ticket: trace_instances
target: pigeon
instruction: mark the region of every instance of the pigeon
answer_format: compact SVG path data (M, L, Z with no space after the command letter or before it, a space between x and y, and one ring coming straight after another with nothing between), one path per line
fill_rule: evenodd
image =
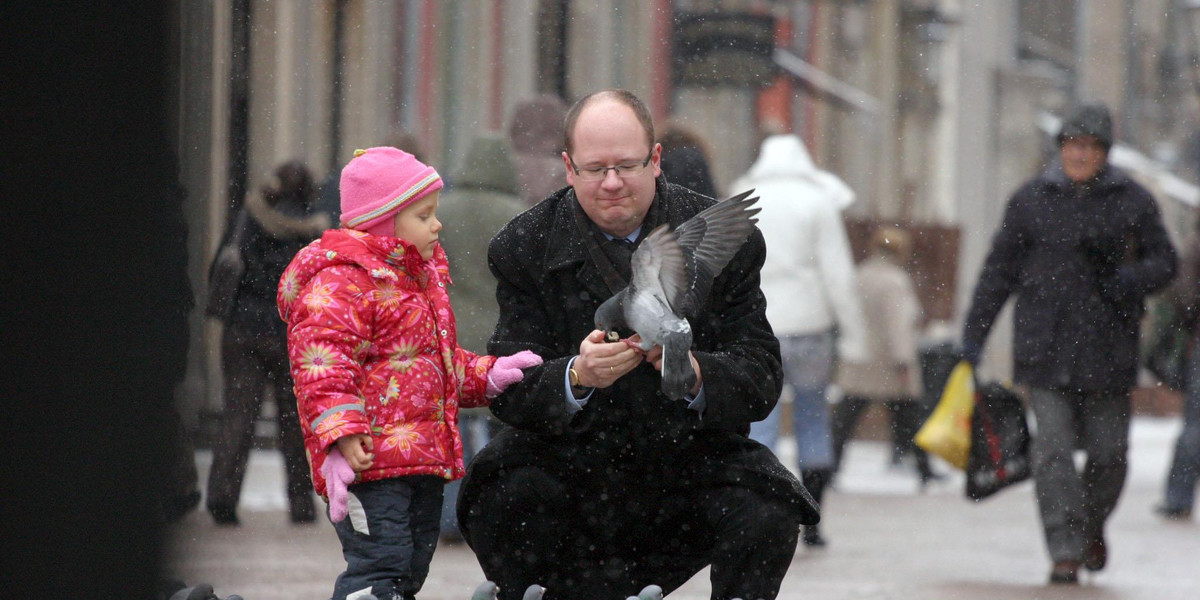
M537 584L533 584L528 587L524 593L522 600L540 600L547 589Z
M625 600L663 600L663 592L661 587L656 585L649 585L642 589L637 596L630 596Z
M471 597L471 600L496 600L498 594L499 588L497 584L489 580L481 584L476 588Z
M619 339L615 329L623 327L640 335L639 349L647 351L657 344L663 347L661 390L671 399L681 400L697 381L688 356L692 340L691 328L687 320L706 299L714 279L724 268L755 228L756 219L751 218L762 209L750 207L758 200L752 189L713 205L692 217L673 231L667 223L653 229L633 253L631 259L631 280L629 285L600 305L595 314L595 328L605 331L608 342Z

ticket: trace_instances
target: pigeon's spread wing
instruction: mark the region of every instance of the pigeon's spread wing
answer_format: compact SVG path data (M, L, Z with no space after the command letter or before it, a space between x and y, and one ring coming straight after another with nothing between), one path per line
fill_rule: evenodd
M666 301L675 312L676 300L686 289L688 280L686 258L675 233L671 231L668 225L664 224L657 227L646 237L634 252L631 259L632 282L630 286L639 291L650 291L661 289Z
M752 206L759 198L749 196L755 191L751 189L714 205L696 215L681 225L674 233L675 241L682 251L681 256L685 262L686 280L677 295L668 292L668 299L675 312L683 316L690 315L704 300L710 290L712 281L724 268L740 248L755 227L756 220L752 217L761 210Z

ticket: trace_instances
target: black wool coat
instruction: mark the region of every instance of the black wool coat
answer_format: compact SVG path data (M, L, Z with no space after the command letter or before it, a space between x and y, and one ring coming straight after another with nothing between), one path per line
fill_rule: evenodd
M594 329L594 310L612 294L584 244L573 217L577 204L572 189L566 187L514 219L495 236L489 248L489 264L497 278L501 317L489 345L489 354L502 355L530 349L546 359L542 366L526 370L525 379L492 401L491 412L508 426L471 462L463 484L457 511L463 524L482 486L491 485L505 468L536 465L557 477L572 490L591 490L608 495L693 494L707 486L747 486L787 500L805 523L819 519L811 496L768 448L747 438L750 423L768 416L778 398L782 383L778 343L765 316L765 299L759 288L759 274L766 252L763 236L756 230L715 281L709 300L690 321L693 329L693 351L703 373L706 408L703 415L660 393L661 375L645 362L607 389L596 389L583 410L568 415L564 374L581 341ZM655 202L665 219L676 227L715 201L659 177ZM616 523L609 527L643 527L647 523Z
M1058 166L1023 185L1011 199L980 276L964 325L963 348L981 348L996 316L1008 298L1015 295L1013 357L1015 382L1031 386L1096 391L1127 391L1135 384L1138 364L1139 321L1144 312L1144 297L1165 287L1175 275L1177 259L1153 199L1147 191L1114 166L1107 166L1086 187L1073 184Z

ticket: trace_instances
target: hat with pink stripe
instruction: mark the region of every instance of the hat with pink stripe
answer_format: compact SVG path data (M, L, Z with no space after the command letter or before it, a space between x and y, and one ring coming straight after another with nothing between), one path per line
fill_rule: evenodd
M340 179L341 219L342 226L380 236L394 236L393 215L408 205L442 188L443 183L436 170L422 163L412 155L396 148L384 146L355 151L355 157L343 168Z

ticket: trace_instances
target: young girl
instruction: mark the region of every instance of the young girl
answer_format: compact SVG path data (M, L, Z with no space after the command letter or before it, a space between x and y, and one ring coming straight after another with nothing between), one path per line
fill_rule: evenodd
M388 146L359 151L342 172L340 183L343 228L330 231L298 253L281 277L278 292L279 312L288 325L288 346L301 424L316 491L326 497L348 567L336 581L333 599L414 598L426 577L438 536L444 483L463 476L462 443L457 425L458 407L486 406L490 399L524 377L521 369L542 363L531 351L501 358L477 355L457 346L454 318L445 288L450 282L446 257L437 239L442 226L435 216L442 182L436 171L405 152Z

